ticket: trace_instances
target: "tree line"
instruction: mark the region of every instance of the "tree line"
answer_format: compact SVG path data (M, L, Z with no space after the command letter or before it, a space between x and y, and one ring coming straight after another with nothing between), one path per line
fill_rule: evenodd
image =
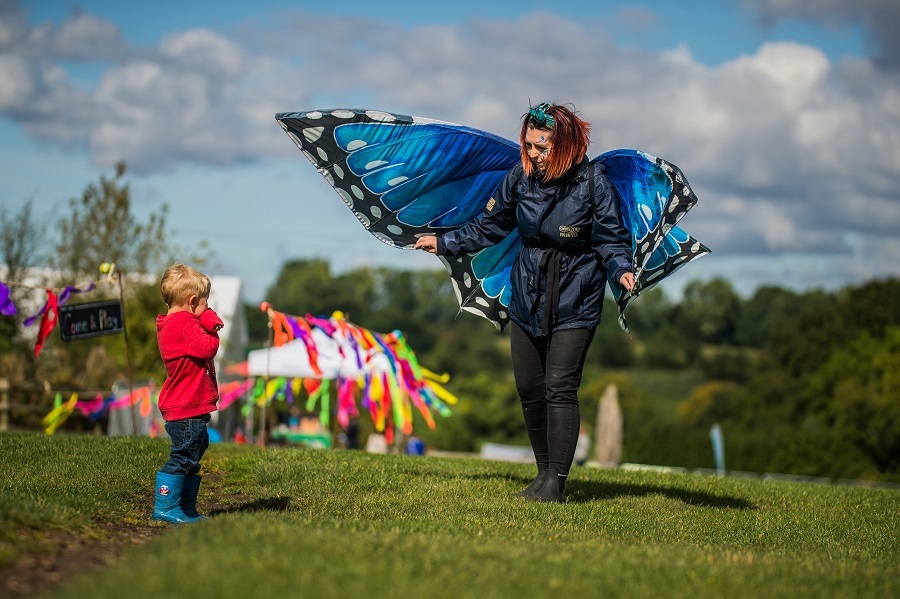
M617 383L626 420L625 457L627 461L691 467L712 467L708 428L715 422L724 428L729 469L796 473L830 477L900 480L900 279L875 280L830 292L819 290L799 292L775 286L760 287L749 298L739 295L727 279L688 282L680 299L671 298L658 288L645 293L627 309L631 336L618 329L615 305L607 299L603 319L588 356L582 388L583 422L592 424L597 400L606 384ZM497 332L488 321L460 311L446 271L363 267L336 274L324 259L293 259L282 264L264 298L280 311L296 315L328 316L339 309L355 324L380 332L402 330L424 367L451 375L449 389L462 399L450 418L440 420L437 429L422 434L434 448L475 452L483 441L527 444L511 371L507 332ZM60 274L61 286L96 277L100 262L116 262L125 273L147 273L153 281L175 259L203 266L213 255L208 247L180 248L170 244L165 207L139 220L132 210L125 165L120 163L113 176L88 185L80 196L72 198L56 223L38 223L28 200L17 213L0 208L0 259L7 265L7 280L14 280L25 267L47 265ZM65 345L53 338L35 361L19 319L0 318L0 376L32 390L37 403L47 387L80 390L109 388L127 375L120 339L112 337ZM134 377L159 380L165 373L156 346L154 319L162 308L157 285L128 279L126 305ZM673 415L660 414L658 395L646 382L651 375L671 385L689 375L691 382ZM253 348L266 345L266 316L253 304L245 306ZM54 241L45 247L45 229L55 224Z

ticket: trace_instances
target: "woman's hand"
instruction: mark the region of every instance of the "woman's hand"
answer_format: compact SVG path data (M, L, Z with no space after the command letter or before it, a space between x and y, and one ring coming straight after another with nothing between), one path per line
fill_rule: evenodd
M628 291L631 292L635 285L635 280L633 272L626 272L621 276L619 281L620 285Z
M427 235L418 238L415 245L414 249L421 249L426 251L430 253L436 254L437 248L436 237L434 236Z

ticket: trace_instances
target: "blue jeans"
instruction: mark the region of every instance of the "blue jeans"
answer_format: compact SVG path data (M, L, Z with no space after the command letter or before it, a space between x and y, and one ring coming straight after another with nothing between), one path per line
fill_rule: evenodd
M159 471L166 474L179 475L196 475L200 469L199 463L209 445L209 437L207 425L211 418L209 413L198 417L167 422L165 428L171 440L171 446L169 459Z

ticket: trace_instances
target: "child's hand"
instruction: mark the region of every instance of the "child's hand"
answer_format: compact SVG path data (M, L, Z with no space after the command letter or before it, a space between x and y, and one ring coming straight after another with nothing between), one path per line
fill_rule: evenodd
M212 309L206 309L200 316L200 320L201 326L211 333L215 333L223 327L224 323Z

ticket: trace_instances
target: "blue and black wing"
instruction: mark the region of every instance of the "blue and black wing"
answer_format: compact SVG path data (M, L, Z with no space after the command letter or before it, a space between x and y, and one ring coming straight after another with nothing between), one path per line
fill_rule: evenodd
M628 304L642 292L652 288L664 278L689 262L711 252L708 248L675 225L697 202L697 198L681 170L676 166L657 157L636 150L618 149L600 155L592 161L603 165L607 176L619 194L623 220L632 235L632 255L636 282L634 290L630 293L621 288L617 281L608 281L618 307L620 327L628 331L623 312Z
M508 170L519 162L519 148L513 142L476 129L439 121L373 110L332 109L306 112L276 114L276 120L320 173L336 191L366 229L385 244L410 250L421 235L437 235L458 228L481 213ZM461 309L483 316L500 328L506 324L509 299L509 270L521 239L515 231L502 244L465 257L442 259L450 273Z

